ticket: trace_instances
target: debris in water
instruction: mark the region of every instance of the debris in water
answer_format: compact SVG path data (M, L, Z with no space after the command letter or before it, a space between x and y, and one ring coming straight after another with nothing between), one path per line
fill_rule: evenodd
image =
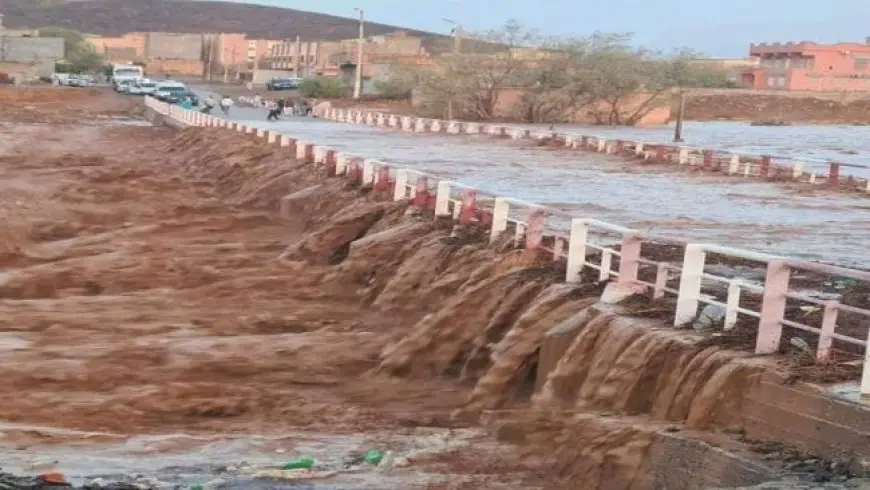
M372 465L379 465L383 459L384 455L380 450L376 449L371 449L365 454L364 458L366 462Z
M257 472L252 475L255 478L285 480L301 480L322 479L329 478L339 473L335 471L313 471L308 469L280 470L266 470Z
M53 486L67 486L68 484L65 477L62 473L58 472L47 472L40 475L40 480L45 484Z
M301 457L289 461L283 465L282 469L286 470L311 469L315 463L315 459L308 457Z
M698 331L714 329L723 324L726 314L726 309L720 305L716 304L708 304L702 311L693 325L693 328Z

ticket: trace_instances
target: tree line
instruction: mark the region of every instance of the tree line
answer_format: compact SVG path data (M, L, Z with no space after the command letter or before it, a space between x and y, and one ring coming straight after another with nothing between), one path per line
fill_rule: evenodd
M506 116L495 111L507 88L521 94L518 102L512 102L509 117L529 122L572 122L578 113L584 114L598 124L633 125L654 108L669 103L673 93L686 88L701 87L723 88L732 86L724 72L696 61L701 57L687 48L671 53L662 53L633 45L630 34L597 33L581 38L563 38L543 37L515 22L510 22L500 29L460 39L457 50L433 59L425 66L394 65L387 75L375 83L382 96L393 98L413 97L420 111L434 117L449 117L479 120L489 120Z

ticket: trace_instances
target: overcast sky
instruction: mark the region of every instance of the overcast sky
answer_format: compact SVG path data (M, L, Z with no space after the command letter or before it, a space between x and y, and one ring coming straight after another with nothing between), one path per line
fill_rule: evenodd
M336 0L235 0L353 17L353 7L364 8L368 20L444 33L449 32L449 27L441 18L450 18L472 30L484 30L498 27L513 18L543 34L564 35L585 35L595 31L634 33L636 43L663 50L687 46L716 57L746 57L750 42L763 42L813 40L820 42L852 41L861 43L870 32L870 0L828 0L824 2L811 2L807 0L612 0L600 1L578 0Z

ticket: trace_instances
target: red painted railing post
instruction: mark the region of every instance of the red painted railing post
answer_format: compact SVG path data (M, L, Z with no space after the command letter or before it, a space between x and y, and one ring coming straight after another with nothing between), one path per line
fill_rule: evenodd
M769 177L770 170L771 166L771 157L768 155L762 155L760 165L760 170L759 172L761 177L765 179Z
M836 162L829 162L829 169L828 180L829 184L835 185L839 183L840 172L841 164Z

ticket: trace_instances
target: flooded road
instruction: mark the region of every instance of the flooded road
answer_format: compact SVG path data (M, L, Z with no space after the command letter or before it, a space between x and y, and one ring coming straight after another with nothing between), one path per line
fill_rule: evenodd
M752 126L747 122L685 122L683 130L684 145L695 147L724 150L744 154L770 155L791 158L806 163L807 170L822 173L827 173L827 165L820 161L832 161L865 166L870 165L870 127L846 125L798 125L781 127L761 126ZM557 126L555 130L569 134L599 135L603 137L619 138L656 143L672 144L674 131L673 125L645 128L572 126ZM870 178L870 168L844 167L842 174Z
M483 138L403 133L366 126L290 117L275 123L265 121L266 111L247 108L234 108L232 118L254 126L271 129L368 158L375 158L444 176L488 191L555 207L579 216L597 218L665 236L762 250L853 266L870 266L870 260L865 253L865 243L870 237L870 200L859 196L834 195L803 187L796 191L783 186L724 177L720 175L687 175L657 168L645 169L617 157L563 150L541 149L506 141L497 142Z

